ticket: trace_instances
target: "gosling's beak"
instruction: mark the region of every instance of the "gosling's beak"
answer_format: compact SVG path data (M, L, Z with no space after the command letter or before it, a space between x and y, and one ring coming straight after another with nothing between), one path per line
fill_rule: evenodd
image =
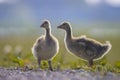
M57 26L57 28L61 28L61 24L60 26Z
M44 24L42 24L41 23L40 28L43 28Z

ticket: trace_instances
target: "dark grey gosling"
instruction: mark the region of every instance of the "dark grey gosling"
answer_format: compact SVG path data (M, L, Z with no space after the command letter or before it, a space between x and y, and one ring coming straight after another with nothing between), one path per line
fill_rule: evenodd
M69 52L86 61L88 61L88 66L92 66L93 65L93 61L95 60L99 60L100 59L109 52L112 46L111 45L109 41L105 41L107 42L104 44L103 44L93 39L88 38L84 35L80 37L73 37L72 33L72 29L70 24L69 22L65 22L63 23L56 28L59 28L65 30L66 32L64 40L66 48Z
M52 72L53 70L52 66L51 61L57 54L59 49L59 45L58 41L51 33L51 25L49 21L47 20L46 20L44 21L43 22L40 27L45 29L45 34L39 37L34 44L32 48L32 52L34 57L37 59L38 65L40 67L41 60L47 60L49 65L49 68Z

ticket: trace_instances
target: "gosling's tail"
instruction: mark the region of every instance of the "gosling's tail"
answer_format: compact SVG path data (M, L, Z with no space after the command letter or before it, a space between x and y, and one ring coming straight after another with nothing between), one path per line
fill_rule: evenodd
M94 60L98 60L104 57L104 55L105 55L110 51L112 46L109 41L106 41L106 43L102 45L101 46L99 49L99 54L98 57Z
M107 42L104 44L103 43L103 48L101 53L105 54L104 55L108 53L111 49L112 46L109 41L105 41Z

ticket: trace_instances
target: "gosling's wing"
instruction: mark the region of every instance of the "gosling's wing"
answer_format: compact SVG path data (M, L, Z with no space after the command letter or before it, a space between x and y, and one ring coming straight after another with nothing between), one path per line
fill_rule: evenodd
M40 43L38 44L42 43L43 39L44 41L44 35L40 36L40 37L36 39L36 43Z
M40 37L35 41L40 44L44 39L44 37L42 36Z
M86 56L91 57L91 58L96 56L97 52L97 49L95 44L91 41L90 41L83 37L83 38L78 39L76 40L79 45L82 49L86 55Z
M76 39L75 41L77 45L77 46L79 49L84 51L86 48L86 42L84 38L79 38L81 39Z
M88 45L87 44L86 48L85 52L86 50L86 55L88 55L88 56L93 58L97 55L97 51L95 47Z
M43 35L37 39L34 45L34 46L37 51L42 49L44 42L44 36Z
M99 49L99 45L96 43L95 43L92 41L87 40L86 43L86 50L85 50L87 55L92 59L93 58L99 55L98 51Z

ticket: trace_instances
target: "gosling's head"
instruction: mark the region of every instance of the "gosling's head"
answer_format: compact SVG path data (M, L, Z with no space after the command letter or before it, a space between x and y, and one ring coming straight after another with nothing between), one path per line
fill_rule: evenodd
M68 31L66 30L71 30L70 23L68 22L64 22L60 25L56 27L58 28Z
M49 29L50 28L50 24L49 20L44 20L42 24L39 26L42 28Z

